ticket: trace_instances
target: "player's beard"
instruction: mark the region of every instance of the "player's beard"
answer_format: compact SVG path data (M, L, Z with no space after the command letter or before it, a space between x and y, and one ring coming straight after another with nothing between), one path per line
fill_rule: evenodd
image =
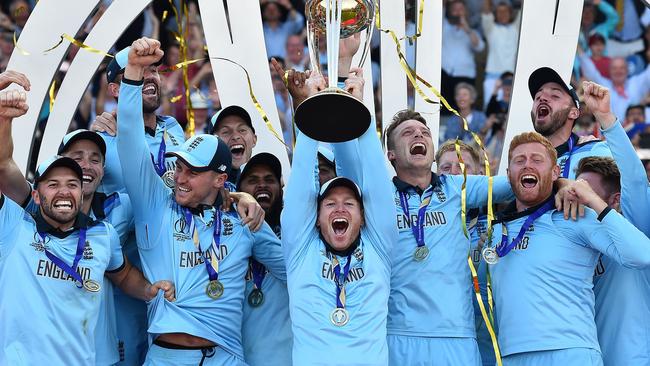
M160 94L157 94L155 100L153 101L147 101L146 98L143 98L143 113L146 114L154 113L160 106L161 104L161 98Z
M551 115L551 120L549 124L545 126L539 126L536 122L536 117L532 111L531 113L531 117L533 121L535 131L548 138L554 134L558 130L563 127L566 121L571 110L571 106L566 108L558 111L554 111Z
M40 201L40 206L42 210L42 214L46 216L56 222L60 224L67 224L75 220L77 215L79 211L79 202L76 202L70 198L71 202L73 202L73 209L68 213L63 213L55 212L48 199L43 195L39 193Z

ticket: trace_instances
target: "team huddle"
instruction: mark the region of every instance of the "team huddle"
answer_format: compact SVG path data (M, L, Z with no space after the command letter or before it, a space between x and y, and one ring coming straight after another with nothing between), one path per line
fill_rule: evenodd
M436 150L426 119L410 109L396 113L384 133L385 154L374 123L356 140L326 145L298 131L290 175L285 188L280 160L270 153L251 154L257 139L250 114L240 106L227 106L212 117L211 133L186 138L175 118L156 114L161 99L157 65L163 54L158 41L143 37L117 54L106 70L110 93L117 98L117 114L101 114L89 130L75 130L64 137L57 155L39 164L33 184L27 181L13 159L12 120L27 113L26 93L31 86L26 76L11 70L0 74L0 365L497 365L650 365L650 194L646 173L621 125L611 111L608 89L585 81L583 100L552 68L539 68L529 76L534 131L515 136L508 148L508 175L487 178L476 147L448 140ZM296 104L328 87L318 73L285 71L274 62ZM571 132L583 102L595 116L607 141L579 138ZM359 100L363 100L363 70L347 67L340 86ZM14 82L25 90L2 90ZM490 203L500 208L492 221ZM397 173L391 180L386 158Z

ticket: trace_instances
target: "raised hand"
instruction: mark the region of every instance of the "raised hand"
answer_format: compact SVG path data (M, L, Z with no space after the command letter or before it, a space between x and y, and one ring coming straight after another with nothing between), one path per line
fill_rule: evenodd
M4 72L0 73L0 90L4 89L13 83L20 85L24 90L29 91L31 85L29 79L22 73L15 71L11 70L7 70Z
M0 92L0 118L5 119L12 119L23 115L27 112L29 107L26 102L26 92L18 90L4 90Z
M354 96L354 97L363 102L364 81L363 74L363 69L354 67L350 70L349 75L345 82L344 90L345 90Z
M116 136L117 128L116 115L116 111L111 112L104 112L100 115L96 116L90 127L90 131L100 132L104 132L111 136Z
M585 104L592 113L603 129L608 128L616 120L616 116L611 111L610 96L609 89L593 82L588 81L584 81L582 85L583 87L583 98Z
M157 62L162 58L164 54L159 41L151 38L144 37L134 41L131 46L128 56L128 64L135 66L146 67Z

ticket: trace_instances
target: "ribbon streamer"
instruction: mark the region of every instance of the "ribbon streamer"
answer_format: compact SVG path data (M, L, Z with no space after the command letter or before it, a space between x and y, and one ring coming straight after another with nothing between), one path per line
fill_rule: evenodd
M20 53L25 56L29 56L31 54L25 50L21 47L19 45L17 41L16 31L13 34L13 39L14 47L19 50Z
M56 80L53 80L49 89L49 112L50 114L52 110L54 105L55 98L55 94Z
M114 56L98 49L92 47L76 39L65 33L60 36L60 39L58 43L52 47L42 52L47 53L57 48L62 44L64 40L67 40L73 44L89 52L102 55L106 57L114 58Z

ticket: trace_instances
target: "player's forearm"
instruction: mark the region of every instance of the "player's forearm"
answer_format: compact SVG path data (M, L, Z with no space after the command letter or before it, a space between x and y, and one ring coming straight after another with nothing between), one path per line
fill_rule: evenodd
M127 263L121 271L115 274L107 274L110 280L125 293L130 296L139 300L148 301L152 299L150 292L151 283L145 279L141 271Z
M607 129L603 130L604 135L610 148L612 155L620 171L621 177L625 177L621 181L621 209L625 217L644 233L650 234L650 203L650 197L648 197L648 179L644 166L636 154L636 152L620 123L616 122Z
M609 210L605 213L601 213L599 217L601 224L605 225L611 241L611 245L607 249L607 255L611 257L624 267L640 269L650 267L650 239L640 231L620 214L613 210Z
M21 204L26 200L30 193L31 189L25 178L13 158L13 142L11 134L11 119L0 118L0 190L9 198L17 203Z

